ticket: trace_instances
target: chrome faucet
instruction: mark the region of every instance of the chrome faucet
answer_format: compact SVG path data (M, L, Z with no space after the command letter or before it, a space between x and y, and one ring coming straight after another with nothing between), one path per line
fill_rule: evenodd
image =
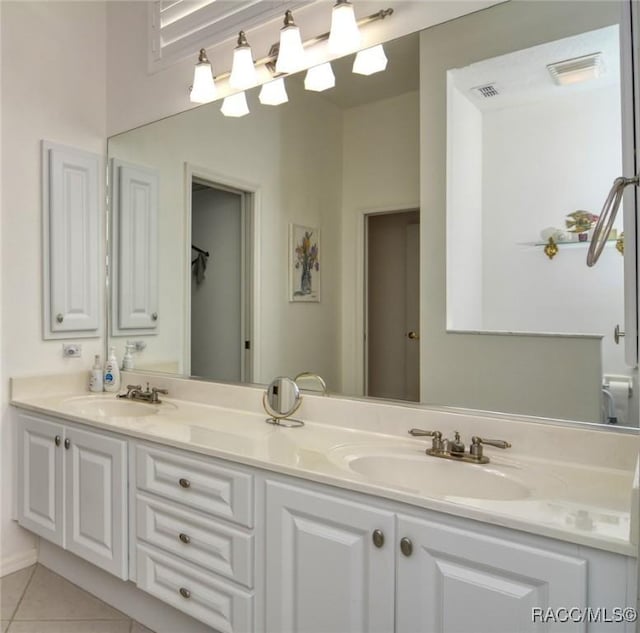
M159 399L158 394L168 395L168 390L154 387L150 388L149 383L146 386L146 391L143 391L141 385L127 385L127 394L120 394L116 397L129 399L135 401L140 401L155 404L161 404L162 401Z
M426 454L431 456L477 464L485 464L490 462L489 458L483 454L483 446L488 445L502 449L506 449L511 447L510 443L503 440L499 440L485 439L478 436L473 436L471 442L468 452L465 452L465 444L461 441L459 432L455 431L453 440L443 439L441 431L427 431L415 428L408 431L409 434L415 437L432 437L432 447L425 450Z

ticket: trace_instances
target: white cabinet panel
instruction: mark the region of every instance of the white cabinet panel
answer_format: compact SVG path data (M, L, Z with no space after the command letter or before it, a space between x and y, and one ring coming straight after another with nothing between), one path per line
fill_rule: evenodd
M98 434L67 428L65 442L66 512L67 549L98 566L122 578L127 578L127 549L126 441Z
M156 170L125 163L114 158L111 162L112 186L112 216L113 220L111 264L112 268L111 278L113 287L112 304L113 334L126 333L133 330L139 333L154 333L158 323L158 194L159 178Z
M253 586L254 566L254 536L220 523L202 514L168 502L155 499L139 493L137 497L137 534L138 538L209 570L236 581L248 587Z
M18 440L18 520L20 524L31 531L60 546L64 546L63 496L62 481L63 477L62 442L64 427L60 425L43 421L21 413L19 417Z
M254 630L253 615L253 595L215 577L153 548L137 545L137 583L140 588L170 605L205 623L217 632L224 633L248 633Z
M211 460L189 457L183 453L165 451L149 446L139 444L136 448L136 480L138 488L167 498L247 527L253 527L253 475L223 466Z
M313 491L274 482L266 482L266 630L270 633L361 633L377 631L383 633L393 632L394 600L394 522L392 513L337 499ZM386 542L379 548L374 545L372 538L374 530L382 530Z
M99 183L100 157L90 153L53 144L45 141L42 146L43 173L43 238L44 338L93 337L99 336L102 275L101 209Z
M397 633L413 633L420 631L431 633L519 633L538 631L585 631L585 625L573 623L551 624L535 623L532 618L532 608L563 607L585 607L587 591L587 565L586 560L495 538L473 532L408 517L398 516L398 539L409 538L414 546L410 557L398 552L397 583Z

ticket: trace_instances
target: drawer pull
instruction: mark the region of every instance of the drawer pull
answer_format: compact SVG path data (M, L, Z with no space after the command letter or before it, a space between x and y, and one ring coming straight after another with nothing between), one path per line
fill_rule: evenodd
M379 548L383 547L384 543L384 534L381 529L376 529L373 531L372 538L373 542L375 546L375 547Z
M191 539L187 534L181 533L179 534L179 538L183 543L188 544L191 542Z
M183 488L190 488L191 484L191 483L188 479L184 478L180 478L179 481L179 485Z
M191 592L187 589L183 587L182 586L179 590L180 595L184 598L186 599L190 599L191 597Z

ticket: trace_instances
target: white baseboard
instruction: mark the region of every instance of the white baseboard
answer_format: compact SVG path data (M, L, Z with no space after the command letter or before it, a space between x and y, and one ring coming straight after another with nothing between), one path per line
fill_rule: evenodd
M73 583L157 633L212 633L213 629L171 607L139 589L131 582L125 582L49 542L41 540L38 562Z
M36 563L38 558L38 549L35 547L0 559L0 578L30 566Z

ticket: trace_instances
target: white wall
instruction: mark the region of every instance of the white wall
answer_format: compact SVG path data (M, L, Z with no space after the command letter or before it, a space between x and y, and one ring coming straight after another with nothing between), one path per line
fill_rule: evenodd
M364 312L363 299L364 279L364 214L368 212L419 209L419 135L415 133L419 125L419 97L417 92L410 92L392 98L348 109L344 113L342 209L342 259L343 263L342 282L342 393L364 394L363 349L363 334Z
M421 33L421 241L423 254L421 288L421 356L424 362L421 368L422 400L444 404L526 413L547 417L589 420L598 420L601 375L600 344L597 340L563 339L555 337L458 334L446 332L445 236L446 218L445 156L446 148L446 70L466 66L473 62L615 23L620 17L617 3L590 3L588 12L575 2L529 3L510 2Z
M290 103L275 108L257 104L257 89L249 95L251 114L241 119L226 118L219 111L220 103L214 103L110 139L109 154L131 162L157 167L160 171L160 210L159 214L160 280L158 336L145 337L148 349L138 358L138 368L159 362L181 361L185 327L185 265L191 253L185 234L185 195L184 162L206 169L214 181L230 185L242 180L258 188L259 258L257 283L260 295L258 319L262 335L254 341L254 349L260 359L253 381L267 383L278 375L292 375L307 370L322 374L332 392L339 390L340 230L342 116L337 107L289 82ZM288 226L290 222L317 227L321 230L322 301L318 303L288 303ZM307 125L310 117L315 125Z
M483 230L483 121L481 112L454 84L453 78L448 76L447 86L448 94L447 127L447 234L447 270L446 274L447 292L447 326L452 329L483 329L476 326L482 320L483 292L483 253L484 247Z
M82 339L83 359L63 360L61 341L42 341L40 140L46 139L102 154L105 150L106 122L106 6L100 2L1 2L0 7L2 78L1 150L2 154L2 232L1 255L2 281L2 343L0 372L2 376L1 467L0 574L6 573L34 555L34 538L10 520L14 482L14 450L11 412L8 406L8 380L10 376L89 369L95 353L103 353L102 339Z

